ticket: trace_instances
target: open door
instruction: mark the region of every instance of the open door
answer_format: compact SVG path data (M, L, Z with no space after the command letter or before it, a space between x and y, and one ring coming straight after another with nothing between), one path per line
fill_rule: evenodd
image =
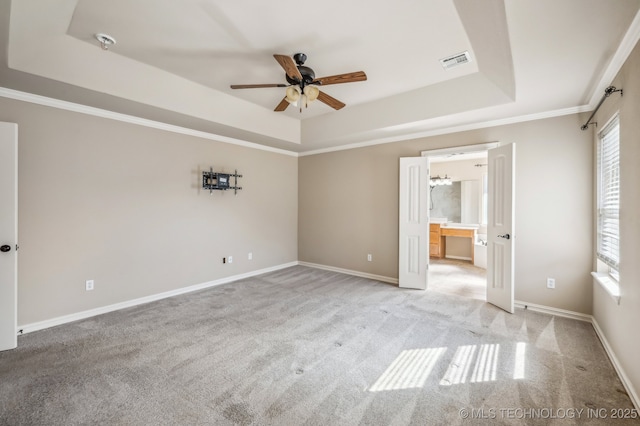
M514 313L514 227L515 177L514 173L515 155L515 145L514 143L488 150L488 174L489 196L487 236L488 241L487 260L487 301L501 308L510 313Z
M17 345L17 205L17 124L9 123L0 123L0 350L14 349Z
M429 254L429 234L428 201L429 193L428 186L429 180L428 157L407 157L400 158L399 191L399 287L425 290L427 285Z

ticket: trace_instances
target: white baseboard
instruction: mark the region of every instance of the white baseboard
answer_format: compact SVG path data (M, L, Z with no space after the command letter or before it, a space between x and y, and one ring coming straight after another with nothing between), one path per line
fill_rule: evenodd
M398 284L398 279L384 276L367 273L353 270L346 269L335 267L319 264L307 262L299 261L298 264L302 266L305 266L329 271L342 273L354 276L376 280L393 284Z
M608 356L616 371L636 410L640 410L640 399L632 384L617 358L604 333L598 324L595 318L592 317L592 323L597 335L602 343Z
M541 305L516 300L514 303L515 307L531 310L537 312L558 316L587 322L592 322L592 316L590 315L572 311Z
M445 255L445 258L449 259L460 260L470 261L472 260L471 257L458 256L450 255Z
M515 307L527 309L538 312L587 322L591 323L609 358L636 410L640 410L640 399L632 384L617 358L613 349L607 340L604 333L593 316L581 313L520 301L515 301Z
M115 311L171 297L228 283L242 279L298 265L297 261L245 273L231 276L191 286L139 298L106 306L54 318L38 322L18 326L19 334L28 333L72 322Z

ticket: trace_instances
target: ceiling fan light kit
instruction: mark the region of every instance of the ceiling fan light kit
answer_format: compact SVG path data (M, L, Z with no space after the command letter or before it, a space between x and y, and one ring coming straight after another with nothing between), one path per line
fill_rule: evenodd
M320 92L317 86L305 86L303 91L309 101L315 101L318 97Z
M289 86L288 88L287 86L285 98L289 103L294 105L295 107L297 104L297 102L300 98L300 92L298 87L296 86Z
M274 111L284 111L290 103L297 107L300 100L300 112L302 112L302 106L307 107L309 103L318 100L323 103L336 110L343 108L345 104L321 91L318 87L327 85L361 81L365 81L367 78L364 72L360 71L319 78L315 78L315 72L311 68L304 66L307 56L303 53L296 53L293 57L285 55L273 54L276 60L285 71L285 78L288 84L264 84L230 85L232 89L264 88L273 87L286 87L285 96L276 107Z

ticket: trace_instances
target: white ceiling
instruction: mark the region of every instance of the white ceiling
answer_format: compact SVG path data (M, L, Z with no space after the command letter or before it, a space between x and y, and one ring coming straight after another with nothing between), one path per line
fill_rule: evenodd
M0 0L1 24L0 47L6 61L0 68L0 87L52 97L216 134L227 140L236 139L299 152L403 139L497 122L563 114L591 109L638 38L640 0L411 0L327 1L306 6L284 0L260 1L184 0L176 3L153 0L112 0L108 3L91 0L59 0L51 3L38 0ZM367 81L327 86L320 89L348 105L338 112L317 101L301 112L292 106L284 112L272 111L284 96L284 88L231 90L229 84L285 83L284 72L273 57L274 53L292 55L297 52L307 53L307 64L319 77L361 70L367 72ZM468 50L473 62L444 71L439 59ZM101 50L93 35L100 32L112 35L118 42L107 52Z

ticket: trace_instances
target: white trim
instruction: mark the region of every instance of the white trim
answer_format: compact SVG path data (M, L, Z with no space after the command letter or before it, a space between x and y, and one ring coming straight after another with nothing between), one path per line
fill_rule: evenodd
M593 92L589 104L592 111L603 95L604 89L610 85L626 61L640 39L640 11L638 11L615 53L598 83L593 88Z
M279 265L215 280L148 296L122 302L110 305L50 319L38 322L18 326L19 334L28 333L80 320L115 311L171 297L220 285L266 273L275 271L289 267L296 266L299 262L291 262Z
M393 284L398 284L398 279L384 276L367 273L353 270L346 269L335 267L319 264L307 262L299 261L298 264L302 266L312 267L313 268L335 272L342 273L349 275L380 281Z
M528 309L533 311L587 322L591 323L606 352L608 357L613 365L615 370L619 377L633 404L637 410L640 410L640 400L628 377L617 358L612 348L606 338L604 333L593 316L572 311L566 310L520 301L515 301L515 306L519 308Z
M320 154L366 147L383 144L454 133L466 131L499 126L562 116L591 111L594 109L589 105L584 105L573 107L537 113L487 121L478 122L445 128L428 130L409 134L392 136L384 138L376 139L370 141L350 144L302 152L298 153L298 157Z
M592 322L592 316L590 315L568 310L525 302L516 300L514 303L515 307L519 308L526 309L536 312L548 314L556 316L588 322Z
M537 312L583 321L591 323L596 333L604 348L606 353L623 385L628 395L636 410L640 410L640 399L638 394L633 386L631 381L624 370L613 349L606 338L603 331L593 316L572 311L566 310L520 301L515 301L515 306L519 308L528 309Z
M450 255L445 255L445 258L449 259L460 260L472 261L471 257L467 257Z
M602 343L604 348L620 379L636 410L640 410L640 399L633 386L631 381L625 372L616 356L603 331L600 327L595 318L592 317L591 322L597 335Z
M590 111L594 108L589 105L568 108L507 118L499 119L419 132L376 139L368 141L309 151L298 152L275 148L260 144L169 124L111 111L15 90L0 86L0 97L61 109L142 126L201 138L295 157L299 157L359 148L414 139L498 126L574 114Z
M609 117L603 126L601 126L601 130L597 131L597 137L600 138L600 136L605 129L611 124L613 120L618 119L619 121L620 112L619 108ZM596 126L597 128L597 124L596 122Z
M421 151L421 156L443 156L448 154L467 153L472 153L476 152L485 151L495 148L499 146L499 141L492 141L494 142L481 143L451 147L438 149L428 150Z
M35 104L74 112L103 118L156 129L220 142L260 150L291 156L298 157L298 153L292 151L270 147L265 145L192 129L129 115L56 99L0 87L0 97L2 97Z
M595 272L590 273L594 277L594 282L598 283L605 291L606 293L610 295L615 302L619 305L621 297L620 292L619 284L607 273Z

